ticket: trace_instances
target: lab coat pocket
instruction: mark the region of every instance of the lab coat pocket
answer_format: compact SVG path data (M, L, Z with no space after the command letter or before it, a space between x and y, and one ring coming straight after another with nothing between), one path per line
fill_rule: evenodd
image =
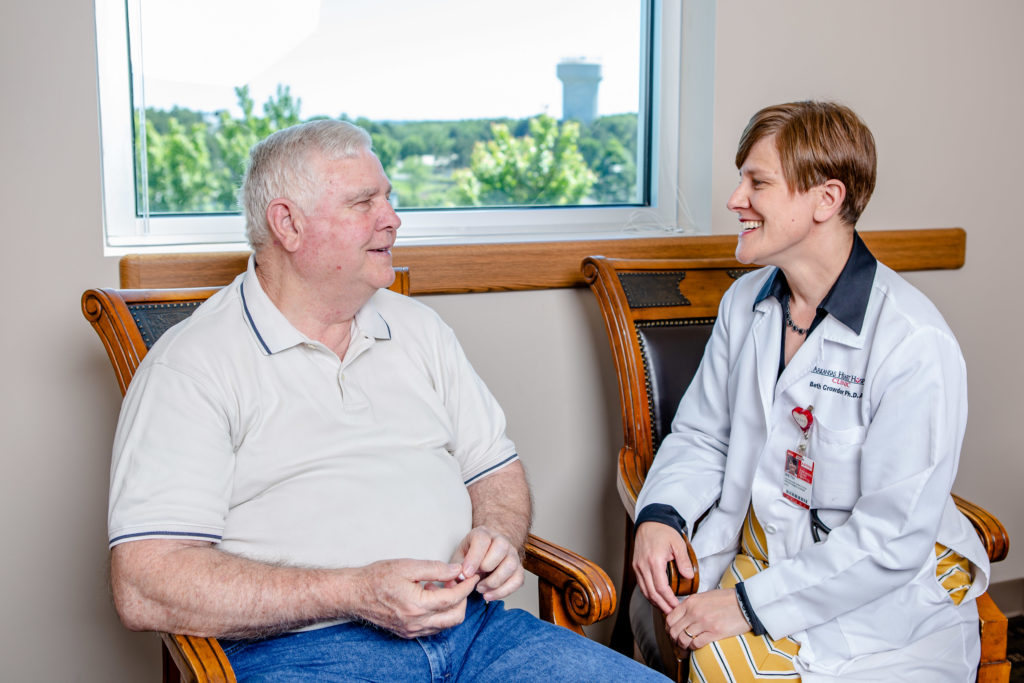
M832 429L820 419L816 419L809 440L809 454L815 463L812 496L812 508L849 512L860 497L861 491L860 463L862 446L867 432L866 427L855 427L838 430Z

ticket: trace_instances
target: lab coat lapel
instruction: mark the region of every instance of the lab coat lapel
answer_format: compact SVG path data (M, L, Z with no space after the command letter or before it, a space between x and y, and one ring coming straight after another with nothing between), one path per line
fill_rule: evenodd
M845 325L831 316L827 316L798 350L780 376L775 389L776 397L784 392L795 383L806 377L816 365L826 367L824 356L828 344L836 343L854 349L862 349L864 345L863 335L858 335Z
M770 424L770 411L773 403L781 348L781 307L773 297L758 302L755 306L755 318L751 326L753 341L758 392L763 412L764 425Z
M779 396L795 383L806 376L815 365L821 361L822 351L823 330L815 330L796 352L779 377L775 390L775 396ZM828 321L822 321L822 326Z
M859 350L865 348L866 342L864 330L859 334L855 332L844 324L832 316L828 316L821 324L822 330L822 339L826 342L837 343L850 348Z

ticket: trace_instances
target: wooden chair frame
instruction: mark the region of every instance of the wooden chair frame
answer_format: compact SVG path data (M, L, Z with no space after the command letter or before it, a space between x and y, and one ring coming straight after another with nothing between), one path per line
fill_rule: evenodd
M729 258L703 259L613 259L596 256L584 259L582 267L584 276L599 302L611 347L619 383L624 441L618 457L617 485L626 511L626 552L620 589L620 606L613 633L612 646L622 652L633 652L633 640L628 607L635 583L631 563L635 502L656 452L657 436L646 356L641 344L639 331L643 326L657 324L661 321L712 320L716 317L720 298L735 279L750 269ZM982 653L978 674L978 682L1009 681L1010 664L1006 655L1007 620L986 592L977 601L980 618ZM1000 521L982 508L954 495L957 506L973 524L993 563L1006 558L1009 545L1007 533ZM673 652L674 663L663 648L663 668L681 673L685 681L685 654ZM696 582L681 582L669 566L670 577L679 595L691 594L696 588Z
M123 395L141 361L156 338L173 323L186 317L219 287L173 289L90 289L82 295L82 311L103 342ZM524 568L538 577L539 612L541 618L585 636L583 628L609 616L615 611L616 595L614 585L608 576L598 565L571 551L531 534L525 545ZM163 644L163 681L175 681L224 683L236 681L231 665L217 639L180 634L160 633ZM408 269L396 268L396 281L390 288L406 295L409 291Z

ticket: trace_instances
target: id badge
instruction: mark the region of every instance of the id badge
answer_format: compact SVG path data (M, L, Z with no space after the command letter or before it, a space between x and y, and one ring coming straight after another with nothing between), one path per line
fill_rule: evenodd
M812 495L814 463L806 454L802 454L792 450L787 450L782 492L785 499L803 509L809 509Z

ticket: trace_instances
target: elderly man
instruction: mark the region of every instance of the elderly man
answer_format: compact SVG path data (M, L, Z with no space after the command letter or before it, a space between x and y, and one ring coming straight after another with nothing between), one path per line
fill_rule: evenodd
M389 202L391 186L363 130L342 121L317 121L275 133L254 147L242 193L253 256L246 272L160 339L145 359L126 395L113 451L109 523L114 599L128 628L219 636L240 680L641 680L655 675L608 649L500 603L524 582L520 554L530 523L530 499L524 473L497 403L471 367L452 332L429 308L385 289L394 278L391 253L400 221Z

